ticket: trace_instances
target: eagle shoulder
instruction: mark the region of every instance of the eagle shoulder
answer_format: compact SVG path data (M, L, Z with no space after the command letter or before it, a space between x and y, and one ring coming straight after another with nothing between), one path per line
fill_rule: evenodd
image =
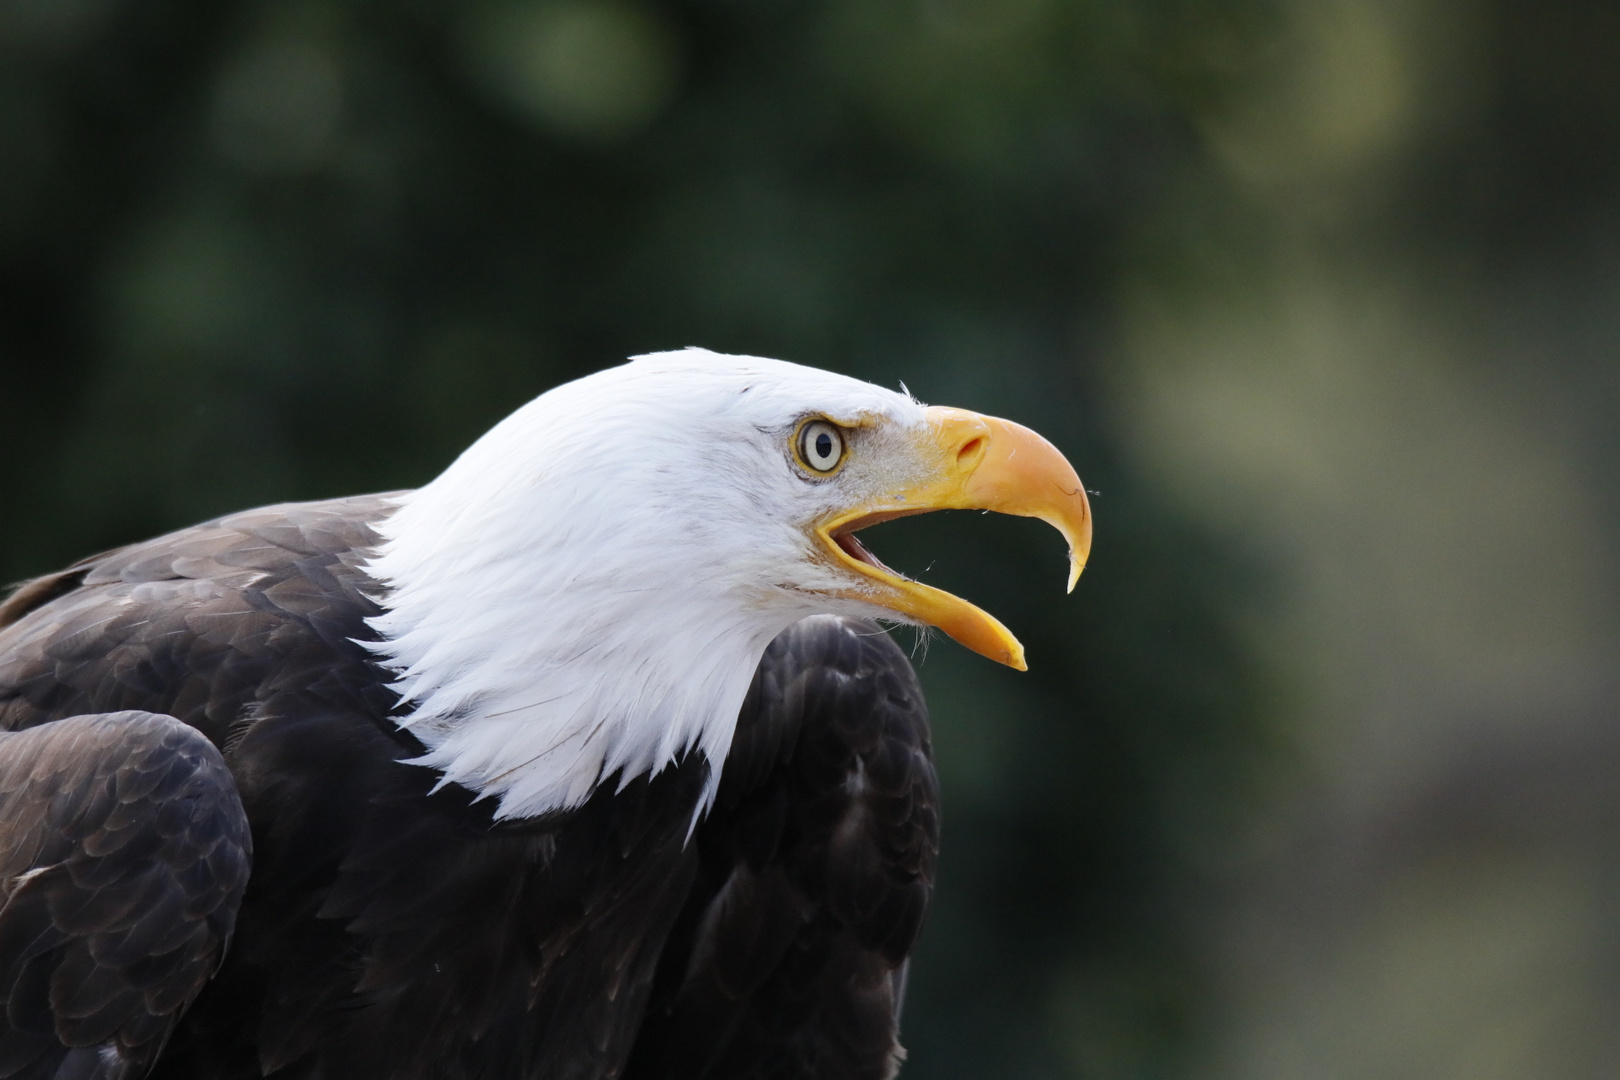
M360 565L377 538L372 526L390 510L392 494L284 505L240 513L86 559L62 572L25 582L0 607L0 729L15 730L72 715L136 708L171 715L197 728L223 749L233 736L235 726L276 676L331 674L346 671L369 685L350 688L359 694L384 681L357 639L370 634L363 619L379 610Z

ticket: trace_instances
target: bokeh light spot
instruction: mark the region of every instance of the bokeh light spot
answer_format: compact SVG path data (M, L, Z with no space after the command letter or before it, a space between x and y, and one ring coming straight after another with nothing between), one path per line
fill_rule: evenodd
M598 0L503 7L484 11L473 19L467 37L466 62L470 72L483 86L526 117L556 132L613 141L634 134L653 120L670 99L676 87L678 52L673 31L652 11L633 5Z
M229 160L250 171L271 174L295 174L314 171L331 159L342 116L342 72L333 54L313 42L294 40L271 40L253 47L225 69L216 89L211 126L215 145Z

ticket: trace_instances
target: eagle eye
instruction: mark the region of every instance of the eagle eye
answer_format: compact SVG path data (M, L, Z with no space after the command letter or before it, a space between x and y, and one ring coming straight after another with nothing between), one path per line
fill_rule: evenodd
M843 461L845 444L842 431L835 425L825 420L817 419L806 422L800 427L797 440L797 448L800 461L812 472L825 475L834 472Z

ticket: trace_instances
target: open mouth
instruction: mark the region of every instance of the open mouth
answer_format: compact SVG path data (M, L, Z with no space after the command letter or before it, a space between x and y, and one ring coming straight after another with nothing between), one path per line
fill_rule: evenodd
M930 512L939 507L914 507L857 514L845 521L829 523L816 530L829 553L866 582L842 594L891 610L905 621L936 627L976 652L1023 671L1024 667L1023 651L1016 638L992 616L964 600L903 575L883 563L853 534L864 528L901 517Z
M855 561L871 567L893 578L905 581L912 580L904 574L891 568L881 560L855 535L857 531L895 519L930 512L931 508L911 509L867 514L839 525L829 533L829 539L845 554Z
M853 559L897 576L902 576L875 557L853 533L844 533L832 537L838 546Z
M894 570L879 559L852 533L845 532L834 536L833 541L851 558L898 578L904 579L906 576Z

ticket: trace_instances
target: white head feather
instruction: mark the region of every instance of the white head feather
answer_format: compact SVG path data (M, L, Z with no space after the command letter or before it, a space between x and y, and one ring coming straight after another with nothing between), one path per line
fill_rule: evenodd
M788 442L808 414L867 424L873 450L924 427L924 408L908 396L845 377L779 361L690 350L645 356L549 391L495 426L431 483L407 496L380 529L385 541L368 568L387 589L387 612L371 621L384 640L374 647L399 677L395 685L411 712L402 720L429 749L417 762L441 770L445 779L499 800L498 817L524 817L582 804L601 780L655 773L692 747L705 754L712 768L704 805L712 800L748 684L766 645L787 626L813 613L832 611L895 617L891 611L826 594L851 585L813 546L811 524L858 494L904 479L852 467L822 481L795 467Z

